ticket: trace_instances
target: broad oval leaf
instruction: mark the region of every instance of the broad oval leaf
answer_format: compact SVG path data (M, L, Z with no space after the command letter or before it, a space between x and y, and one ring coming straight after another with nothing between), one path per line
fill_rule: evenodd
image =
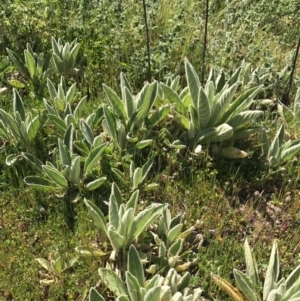
M232 127L234 131L235 131L245 126L254 121L258 118L263 115L263 111L255 110L248 110L250 111L245 111L240 113L229 119L226 123Z
M107 235L107 229L104 216L102 212L96 205L84 198L84 202L87 208L93 219L95 225Z
M114 250L117 252L121 250L122 250L123 247L125 242L124 241L124 237L120 235L112 225L111 224L108 228L107 235Z
M89 295L89 301L105 301L105 299L97 292L95 288L90 288Z
M64 176L56 169L52 167L45 165L43 165L42 168L43 170L51 180L63 188L67 188L68 186L68 182Z
M105 285L107 287L117 296L123 295L127 295L127 290L123 282L115 272L110 269L102 268L101 267L98 271L99 275L101 279Z
M24 178L24 181L27 185L38 188L53 188L55 184L47 179L39 176L28 176Z
M127 270L136 278L138 282L140 287L144 287L145 283L144 269L143 268L142 263L137 250L134 245L131 245L129 249L128 253Z
M179 256L179 254L181 251L183 247L183 243L184 241L183 239L179 239L173 243L170 247L168 251L168 257L175 257Z
M235 269L234 270L234 275L237 286L243 293L244 294L248 301L257 301L257 298L255 292L255 288L246 275Z
M191 64L186 58L185 60L185 71L188 85L192 100L193 106L194 108L198 110L199 108L197 104L198 104L198 100L201 86L199 78L195 70Z
M132 188L133 190L137 189L140 184L141 184L142 176L142 169L139 167L135 169L132 180Z
M85 139L91 147L92 144L93 146L94 136L93 132L92 130L89 125L88 125L84 119L80 119L80 127L83 135Z
M95 180L90 182L86 185L86 189L89 191L90 191L94 190L98 188L105 182L107 178L106 177L102 177L100 178L99 178Z
M69 172L69 180L72 182L76 184L79 184L80 180L80 156L75 156L77 157L73 158L71 164Z
M20 114L22 122L23 121L25 121L25 110L24 105L22 99L20 95L16 89L13 89L13 108L15 116L16 116L16 112L18 112Z
M100 157L104 151L107 145L106 143L105 143L101 145L91 150L91 151L85 161L84 168L84 172L86 175L92 170L95 165L97 161Z
M270 291L274 289L280 273L280 267L278 251L277 247L277 243L278 242L274 241L272 249L268 266L266 274L265 281L263 289L263 300L267 300Z

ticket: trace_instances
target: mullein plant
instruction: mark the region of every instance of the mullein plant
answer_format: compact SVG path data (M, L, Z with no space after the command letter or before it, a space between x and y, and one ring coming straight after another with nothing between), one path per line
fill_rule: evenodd
M225 292L234 300L238 301L242 300L249 301L300 301L300 265L286 278L280 278L281 273L277 242L274 241L265 277L263 284L258 271L256 260L247 239L244 246L246 266L246 274L236 269L233 270L235 280L237 287L237 289L224 279L216 275L212 275L212 280Z
M245 91L234 99L237 90L240 84L239 76L242 68L237 69L229 80L226 81L223 71L217 78L215 72L212 68L207 82L203 88L197 74L190 62L186 58L185 63L185 71L188 85L179 94L166 84L161 83L161 88L165 96L171 103L171 110L175 123L180 126L182 132L179 137L174 137L169 146L176 149L187 149L197 153L203 146L214 145L219 146L215 151L219 152L219 148L222 143L223 155L230 158L242 158L248 155L244 152L240 151L230 145L233 141L244 138L262 129L255 124L255 120L264 115L262 111L249 109L254 100L255 96L261 91L262 86L256 86ZM168 136L172 137L172 133Z
M198 301L202 292L201 288L191 288L190 284L191 276L189 272L187 272L182 276L178 275L176 271L171 268L165 277L157 274L150 279L146 281L144 269L138 251L134 245L130 245L128 253L125 277L125 283L112 269L100 268L98 272L102 282L115 296L117 301L188 301ZM90 288L89 299L91 301L103 301L105 300L103 296L99 294L95 288Z
M111 193L108 205L109 210L108 215L108 222L102 212L94 203L86 199L85 198L84 202L93 220L96 227L98 227L101 244L98 246L77 247L77 250L80 254L90 256L98 256L106 260L108 266L116 272L121 278L124 273L124 260L128 251L129 246L133 243L138 244L139 238L149 226L153 224L155 220L159 217L166 208L167 204L163 204L153 203L142 210L138 212L138 206L139 190L135 190L125 205L120 191L117 185L113 182L112 186Z
M113 89L104 84L103 88L107 98L109 106L104 107L104 120L102 121L102 125L105 131L114 145L122 153L126 152L133 153L152 144L152 129L165 118L170 111L170 105L165 105L154 110L153 108L158 95L158 83L156 82L145 84L141 91L136 95L133 94L129 82L125 75L122 72L120 76L121 94L121 99ZM151 138L142 139L139 137L149 137Z
M47 79L54 71L54 70L51 66L52 53L50 52L45 55L42 53L38 54L34 53L32 47L28 43L24 52L24 60L16 53L14 51L7 48L7 53L10 59L21 74L25 79L29 80L32 84L35 92L38 98L41 99L43 95L44 89L45 84Z

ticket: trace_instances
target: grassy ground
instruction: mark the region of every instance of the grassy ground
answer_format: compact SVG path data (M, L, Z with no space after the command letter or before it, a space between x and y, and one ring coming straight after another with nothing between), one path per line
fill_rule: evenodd
M169 202L173 214L184 214L185 227L194 226L204 239L199 252L199 266L193 272L193 285L203 288L205 297L211 300L230 300L210 281L210 273L214 273L234 283L232 269L245 269L243 244L247 236L254 250L262 277L265 272L274 238L278 240L283 273L287 276L300 262L300 176L298 159L292 160L282 173L270 174L265 168L259 152L260 141L256 137L251 141L244 142L243 149L249 148L249 157L242 160L233 160L221 158L208 159L203 163L194 159L190 161L176 154L163 154L156 163L147 182L160 184L155 192L142 192L140 202ZM86 258L78 255L74 248L97 241L98 234L82 201L77 202L72 210L54 191L43 192L28 188L22 181L29 171L23 168L5 166L6 157L13 149L1 140L0 161L0 300L86 300L89 288L98 284L99 257ZM117 5L109 5L110 1L103 1L103 7L91 7L82 12L75 4L81 1L70 1L70 10L63 8L59 1L50 1L52 10L38 10L35 1L28 1L28 19L23 19L23 4L16 1L6 6L1 25L4 33L1 37L1 67L8 64L4 47L9 47L21 54L27 42L33 43L36 51L44 51L50 43L50 36L61 36L70 42L77 37L82 44L87 81L83 91L89 93L89 108L95 109L103 100L102 82L114 87L118 86L117 76L121 70L127 73L135 90L143 85L146 75L146 59L145 36L141 8L135 1L124 1L121 11ZM294 53L299 15L290 12L290 18L283 15L283 8L276 14L273 6L267 7L273 14L264 13L259 3L243 1L227 1L228 6L224 6L218 1L212 1L210 18L206 71L212 66L230 71L235 70L243 60L268 68L276 80L266 90L264 97L273 99L281 97L287 83L287 78L279 76L280 71L289 63ZM204 28L204 4L188 0L184 6L181 1L154 1L147 5L150 21L153 78L162 80L169 75L182 75L182 59L187 55L197 70L201 70L202 35ZM46 270L37 263L36 258L52 259L57 251L65 260L77 258L75 265L58 276L48 275L55 282L50 285L41 285L40 280L45 279ZM8 79L12 71L5 72L0 68L1 86L9 86L8 95L1 95L1 108L8 110L11 106L11 88ZM20 92L26 101L27 108L38 106L41 102L32 95L32 88L29 84ZM110 182L92 198L100 203L109 198ZM298 61L293 88L299 84L299 65ZM296 1L290 1L284 8L297 7ZM264 121L267 127L275 127L272 119ZM40 213L39 206L43 206L47 212L47 216ZM74 217L74 227L70 227L70 216ZM128 189L123 187L123 193L128 197ZM299 138L299 133L294 132L295 138ZM32 22L37 25L33 29ZM19 26L20 19L24 22Z
M299 253L300 249L300 214L299 179L294 177L297 165L286 176L268 177L257 162L252 158L241 161L218 159L205 169L199 167L196 163L187 168L176 164L168 166L155 180L161 184L159 190L151 195L144 193L142 201L160 201L171 203L173 214L184 213L185 226L196 225L197 231L203 235L204 241L199 254L199 268L194 276L193 282L204 289L205 295L216 300L226 300L225 296L211 283L209 276L211 272L233 281L232 268L244 269L243 242L248 237L259 262L259 268L263 272L266 267L273 239L278 239L283 272L287 273L300 263ZM56 250L66 258L78 257L75 251L76 246L84 245L96 238L97 234L81 201L75 207L76 216L75 229L71 231L66 222L64 203L59 199L35 192L23 186L21 182L15 182L16 187L1 192L1 235L0 262L1 268L0 279L1 287L0 294L7 300L45 300L83 300L90 286L94 285L98 282L97 271L99 264L97 258L87 258L80 257L75 266L56 279L56 283L48 287L40 286L39 282L45 272L34 259L39 258L49 258ZM38 209L39 204L45 205L48 217L41 216Z

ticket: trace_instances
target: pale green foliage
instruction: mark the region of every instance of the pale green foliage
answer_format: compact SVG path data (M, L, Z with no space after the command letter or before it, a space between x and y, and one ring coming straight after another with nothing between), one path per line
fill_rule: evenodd
M274 241L266 274L264 284L261 283L255 258L247 240L245 242L245 247L246 273L244 273L234 268L234 275L237 287L244 295L248 301L260 301L264 300L269 301L286 301L293 300L295 301L300 300L300 265L286 278L280 278L280 264L277 246L277 242ZM227 285L226 279L222 285L222 280L220 277L220 281L215 281L218 285L235 300L240 300L240 296L234 287ZM214 277L211 279L215 280Z
M256 132L260 129L252 123L264 113L262 111L254 110L248 110L254 99L261 89L261 86L256 86L245 91L234 100L234 96L240 83L239 77L241 71L241 67L236 70L230 79L226 81L225 76L223 72L216 78L214 69L211 70L210 75L205 87L201 86L199 78L195 70L188 60L185 60L185 69L188 86L179 94L167 85L161 84L164 94L172 104L171 112L174 114L174 119L182 128L185 132L181 137L173 142L170 147L181 149L187 147L193 150L202 144L208 144L221 142L229 140L232 141L246 137Z
M34 53L29 43L25 46L28 48L24 50L24 62L18 55L18 54L8 48L6 49L9 57L20 73L27 78L30 79L36 90L38 90L44 81L52 74L53 70L50 66L50 62L53 55L49 52L45 57L43 53L37 54Z
M148 160L142 167L139 167L135 168L135 165L133 161L131 161L130 166L130 185L132 190L136 190L142 183L144 183L150 171L154 161L153 157L152 159ZM119 180L123 183L128 183L128 180L126 179L126 175L116 168L112 168L113 173L114 173ZM146 190L152 190L156 188L158 184L154 183L149 183L151 184L147 184L144 188Z
M102 177L85 184L84 181L94 168L105 150L107 146L105 143L92 145L91 149L86 158L83 158L73 152L73 137L74 127L72 123L66 130L63 139L58 139L58 147L53 155L53 163L47 161L45 165L39 165L44 174L45 174L46 178L39 176L27 176L24 180L26 184L34 187L45 188L55 187L56 185L63 189L67 189L72 185L76 186L79 189L93 190L97 188L105 182L106 177ZM32 161L28 154L23 154L23 157L33 164L37 164L33 161ZM80 161L84 161L83 169Z
M184 300L188 301L189 300L194 301L199 300L202 292L201 288L190 289L190 283L191 275L187 271L183 276L179 276L174 269L170 269L165 278L157 274L149 280L145 282L145 278L143 266L137 250L135 246L131 245L129 249L127 261L127 268L125 274L125 285L123 282L115 272L109 269L99 268L99 274L103 282L116 296L119 301L123 300L134 301L156 301L163 300L167 301ZM92 289L90 291L90 301L104 300L102 296Z
M285 128L283 123L278 130L272 142L264 129L263 133L262 150L263 155L267 160L269 168L277 168L282 165L290 159L292 159L300 150L300 140L289 140L286 142L284 142L285 134Z
M95 113L90 114L85 120L81 119L81 114L85 106L87 101L87 97L85 95L78 103L73 110L72 105L76 98L76 85L75 83L68 89L66 85L64 76L61 76L61 79L57 89L55 87L53 83L50 79L47 79L47 85L50 98L49 102L45 99L43 100L47 115L51 124L55 126L56 130L55 129L54 134L58 135L62 135L71 124L77 127L81 130L81 136L82 134L91 145L94 139L91 127Z
M286 106L278 100L278 104L277 106L279 115L283 120L288 130L289 129L296 129L296 131L299 127L300 117L300 87L299 87L296 93L295 99L294 100L290 108Z
M85 199L84 201L93 219L95 224L103 235L103 239L108 241L115 252L121 251L124 253L131 243L137 239L143 232L148 227L161 215L166 206L166 205L154 203L137 213L137 209L139 193L137 189L132 195L126 204L123 203L120 190L115 183L113 183L109 203L109 214L107 223L101 211L91 202Z
M35 259L43 268L47 270L48 274L42 273L40 274L42 275L44 279L40 280L40 284L44 285L48 285L56 282L62 275L66 270L74 266L74 264L77 262L77 258L72 258L68 260L60 255L57 251L50 260L47 260L43 258L37 258Z
M153 274L164 269L165 267L170 268L174 268L176 271L181 272L185 271L191 266L197 264L198 259L197 254L203 242L203 238L201 234L196 234L195 227L191 227L183 232L182 230L183 226L181 214L171 219L171 214L169 209L165 209L158 222L157 228L154 228L150 233L152 234L156 247L151 256L151 260L156 263L151 265L147 271L148 273Z
M40 129L45 122L45 117L43 112L34 116L33 116L31 112L26 112L23 101L20 95L17 90L13 89L13 112L14 113L10 114L3 109L0 109L0 137L5 140L12 144L21 146L26 149L30 149ZM11 159L7 160L7 164L11 164Z
M57 42L53 36L51 39L53 55L53 59L54 65L56 69L61 75L66 76L73 77L78 75L83 78L83 72L81 67L78 62L78 55L80 47L80 43L77 43L77 39L71 42L64 43L60 37Z
M166 117L169 112L170 108L169 106L162 106L153 112L151 111L154 105L158 92L158 84L157 82L145 84L141 91L137 95L133 95L128 81L125 75L122 72L120 76L121 82L121 93L122 95L121 99L113 89L104 84L103 87L109 103L109 107L104 107L104 115L105 119L102 121L102 125L105 131L110 137L114 144L119 148L121 152L127 149L129 143L134 144L133 151L139 150L146 147L152 143L152 139L139 140L138 136L134 136L139 132L147 131L147 127L153 128L157 124Z

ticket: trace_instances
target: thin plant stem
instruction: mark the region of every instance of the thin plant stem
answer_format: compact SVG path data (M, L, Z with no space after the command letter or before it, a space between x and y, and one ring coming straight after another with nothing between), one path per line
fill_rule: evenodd
M289 82L286 90L285 95L284 95L282 100L285 105L289 105L290 103L289 97L290 91L292 87L293 80L293 76L296 68L297 59L299 54L300 44L300 38L299 38L296 50L295 56L294 56L292 69L290 75Z
M203 44L202 62L202 70L201 81L202 85L204 84L205 70L205 60L206 56L207 42L207 30L208 26L209 8L209 0L206 0L206 4L205 23L205 28Z
M147 18L147 13L145 0L143 0L143 8L144 18L146 33L147 52L148 60L148 81L151 82L151 67L150 50L150 41L148 25Z

